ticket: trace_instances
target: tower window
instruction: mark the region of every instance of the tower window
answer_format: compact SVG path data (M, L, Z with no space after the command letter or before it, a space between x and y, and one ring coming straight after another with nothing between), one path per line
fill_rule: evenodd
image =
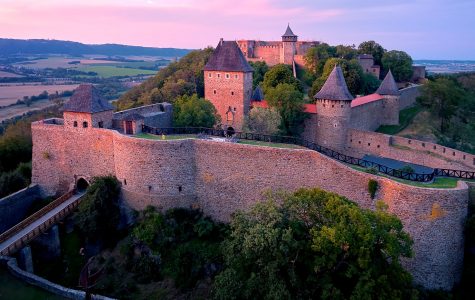
M213 94L217 94L217 91L215 90L213 90Z
M232 90L231 95L234 95L234 91L233 92Z
M235 79L238 79L239 77L236 73L234 76Z
M83 128L87 128L88 126L88 122L84 121L83 124Z
M103 121L99 121L98 124L98 126L99 128L103 128Z
M236 107L234 107L234 111L236 111Z
M208 73L208 77L211 78L212 78L212 73Z
M78 127L78 122L76 121L74 121L73 124L74 127Z
M220 78L220 73L217 73L217 77Z
M228 73L226 73L225 76L226 79L229 79L230 78L230 74Z

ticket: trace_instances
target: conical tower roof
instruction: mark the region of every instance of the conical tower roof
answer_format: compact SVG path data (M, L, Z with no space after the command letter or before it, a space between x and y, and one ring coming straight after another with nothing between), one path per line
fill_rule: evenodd
M224 71L247 72L252 72L253 68L248 63L238 45L235 41L224 41L221 39L218 45L209 59L207 63L204 68L205 71Z
M294 34L290 27L290 25L289 23L285 32L282 36L283 37L296 37L298 36Z
M340 66L335 65L334 69L332 71L321 89L314 97L316 99L339 100L353 100L353 97L349 91Z
M94 113L111 110L114 110L114 107L106 100L102 97L97 89L91 84L81 84L74 92L70 99L64 106L64 111L69 112L77 112Z
M391 70L389 70L389 71L382 82L376 93L382 95L400 95L396 82L392 74Z

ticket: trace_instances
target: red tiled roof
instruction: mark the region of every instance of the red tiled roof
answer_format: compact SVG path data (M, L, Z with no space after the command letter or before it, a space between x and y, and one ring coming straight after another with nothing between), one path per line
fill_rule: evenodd
M269 107L268 103L264 100L260 101L252 101L251 103L251 107L268 108L270 108ZM304 111L311 114L316 114L317 112L316 105L314 104L304 104Z
M351 103L351 107L354 107L366 104L372 102L380 100L384 99L383 98L382 96L376 93L365 96L354 98L354 99Z

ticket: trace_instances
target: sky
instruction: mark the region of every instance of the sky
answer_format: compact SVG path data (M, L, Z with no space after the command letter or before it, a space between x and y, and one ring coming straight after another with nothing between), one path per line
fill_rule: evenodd
M299 36L299 40L317 40L333 45L357 45L363 41L375 40L388 50L404 50L415 59L475 59L475 0L273 0L101 0L0 0L0 37L27 39L37 38L67 40L93 44L114 43L154 47L199 48L216 45L221 37L227 40L245 39L268 40L279 40L289 22L294 33Z

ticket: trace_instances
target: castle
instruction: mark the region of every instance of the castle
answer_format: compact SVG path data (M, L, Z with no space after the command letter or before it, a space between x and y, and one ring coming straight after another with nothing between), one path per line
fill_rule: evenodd
M261 199L267 190L283 190L292 191L302 187L317 187L340 194L368 209L375 209L377 199L386 202L389 211L401 219L405 229L414 240L414 257L404 262L405 267L413 274L415 282L427 288L450 289L460 278L463 262L463 223L467 213L468 201L468 184L460 180L456 188L438 189L419 187L353 169L337 161L311 150L274 148L203 139L155 140L140 138L141 125L156 127L171 127L172 106L166 102L113 113L113 108L98 93L92 85L81 85L65 106L63 117L32 122L33 155L32 160L32 183L38 184L43 195L60 194L78 185L89 182L94 176L114 175L121 181L121 199L134 209L140 210L150 205L163 209L175 207L195 207L218 220L227 221L236 209L246 209ZM316 96L316 103L307 105L305 110L312 115L305 123L304 138L358 157L368 153L432 167L475 170L475 155L431 143L372 132L382 124L397 124L399 110L412 104L418 92L418 86L398 90L391 73L387 75L376 94L355 98L349 93L340 67L335 67L325 84ZM252 98L252 70L237 43L222 40L204 68L205 97L214 104L228 132L241 128L244 118L252 107L267 107L265 100ZM378 181L378 189L373 199L368 191L368 180Z
M282 41L267 41L245 40L238 40L237 43L240 49L248 61L264 61L267 65L272 66L278 64L286 64L291 65L295 64L303 66L304 62L303 58L309 48L313 47L321 43L317 41L298 41L298 36L294 34L289 25L288 25L286 30L282 37Z

